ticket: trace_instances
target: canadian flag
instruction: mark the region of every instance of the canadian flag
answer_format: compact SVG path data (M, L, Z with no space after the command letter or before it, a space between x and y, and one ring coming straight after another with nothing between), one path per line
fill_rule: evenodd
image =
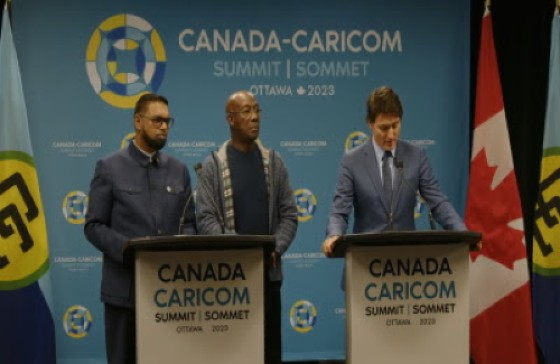
M467 205L465 221L469 230L481 232L483 239L482 250L471 254L470 279L470 344L471 358L478 364L490 364L537 363L532 323L528 266L521 206L513 163L494 44L491 15L487 6L483 16L478 67L476 101L472 151Z

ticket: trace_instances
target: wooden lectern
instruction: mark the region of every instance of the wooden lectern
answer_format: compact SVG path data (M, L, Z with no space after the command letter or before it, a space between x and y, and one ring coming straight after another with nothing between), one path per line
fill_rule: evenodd
M481 234L473 232L433 231L396 231L373 234L346 235L336 245L335 256L345 258L345 281L347 324L347 364L381 363L388 364L416 363L443 364L469 362L469 250L475 250L477 242L481 241Z
M135 274L135 291L137 334L137 363L205 363L264 364L264 286L266 270L265 259L274 249L274 238L270 236L238 235L219 235L215 236L165 236L130 240L125 247L125 263L134 264Z

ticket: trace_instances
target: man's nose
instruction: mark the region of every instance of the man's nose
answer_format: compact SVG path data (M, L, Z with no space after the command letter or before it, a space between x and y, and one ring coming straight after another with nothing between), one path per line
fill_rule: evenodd
M252 110L250 112L250 119L253 121L258 122L260 118L260 115L258 111Z

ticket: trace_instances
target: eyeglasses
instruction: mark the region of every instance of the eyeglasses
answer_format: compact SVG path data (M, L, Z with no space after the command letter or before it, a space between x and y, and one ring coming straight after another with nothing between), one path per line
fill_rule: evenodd
M157 116L153 117L149 117L141 114L140 116L151 121L152 125L157 128L160 128L164 122L166 124L168 128L171 128L173 124L175 119L171 117L166 118Z
M258 107L254 107L249 109L238 111L229 111L228 114L238 114L242 116L243 118L247 118L253 114L254 113L258 115L262 112L262 109Z

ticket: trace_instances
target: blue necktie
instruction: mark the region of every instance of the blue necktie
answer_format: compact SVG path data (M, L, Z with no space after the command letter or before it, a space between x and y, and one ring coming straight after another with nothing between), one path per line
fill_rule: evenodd
M383 189L386 200L388 204L391 204L392 200L393 187L392 184L392 172L390 166L392 155L391 151L386 151L383 157L382 166Z

